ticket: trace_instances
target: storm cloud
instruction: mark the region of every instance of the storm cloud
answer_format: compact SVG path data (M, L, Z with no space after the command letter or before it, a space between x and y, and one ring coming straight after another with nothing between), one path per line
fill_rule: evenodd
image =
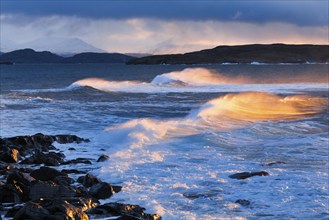
M150 18L170 20L213 20L230 21L235 20L254 23L275 22L279 22L292 23L298 25L310 25L323 26L328 25L328 1L320 1L314 0L308 1L302 0L280 1L272 1L268 0L260 1L182 1L178 0L174 1L163 1L159 0L151 1L140 1L136 0L124 1L81 1L77 0L63 1L54 1L50 0L36 1L9 1L3 0L1 4L2 13L16 13L34 16L49 16L54 15L73 16L98 19L119 19L142 18Z
M323 44L328 44L328 1L137 1L133 0L129 1L53 1L45 0L43 1L1 1L1 14L0 18L1 28L1 50L15 44L23 45L30 41L34 41L40 38L79 38L97 47L110 52L169 53L180 53L209 48L221 45L235 45L259 43Z

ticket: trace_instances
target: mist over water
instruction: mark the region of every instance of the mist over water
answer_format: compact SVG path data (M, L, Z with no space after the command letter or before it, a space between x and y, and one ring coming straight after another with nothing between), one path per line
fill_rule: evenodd
M110 161L90 166L91 171L105 181L124 186L123 190L108 200L142 205L147 208L146 212L156 212L166 219L217 219L252 218L285 219L290 218L325 219L329 216L328 209L328 119L328 65L280 65L184 66L134 66L80 65L56 66L56 74L47 66L14 66L5 67L2 72L1 119L1 136L25 135L40 132L51 134L69 133L92 139L86 146L75 146L77 155L96 158L105 152L110 155ZM233 173L265 170L271 175L264 177L255 177L244 180L235 180L227 177ZM238 199L247 199L252 203L246 207L234 202ZM285 162L268 166L267 164L278 161ZM64 150L71 146L59 146Z

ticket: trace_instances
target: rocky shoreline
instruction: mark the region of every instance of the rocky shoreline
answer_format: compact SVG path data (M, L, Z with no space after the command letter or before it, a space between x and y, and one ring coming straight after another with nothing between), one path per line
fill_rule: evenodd
M39 133L31 136L19 136L8 138L0 138L0 220L4 217L7 219L13 218L14 220L27 219L52 219L56 220L65 219L81 219L85 220L95 218L107 218L124 220L128 219L135 220L157 220L162 218L156 214L148 214L144 212L144 208L136 205L117 203L116 202L101 204L99 200L110 198L112 195L121 191L122 186L115 186L103 181L89 173L85 171L76 169L60 169L61 165L76 164L80 163L85 164L93 164L88 158L78 158L70 160L66 160L64 155L60 150L53 146L54 141L61 144L90 142L88 139L84 139L74 135L46 135ZM100 155L98 162L102 162L110 158L106 155Z

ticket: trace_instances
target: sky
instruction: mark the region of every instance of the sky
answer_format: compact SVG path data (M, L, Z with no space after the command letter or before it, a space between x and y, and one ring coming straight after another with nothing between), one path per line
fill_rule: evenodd
M221 45L234 45L262 43L323 44L329 44L328 34L329 4L327 0L278 0L274 1L266 0L249 1L245 0L216 1L150 0L93 1L69 0L43 0L33 1L1 0L0 28L1 48L8 48L12 45L23 45L34 41L49 39L55 39L78 38L94 46L109 52L134 53L151 53L155 54L174 53L181 53L203 49L211 48Z

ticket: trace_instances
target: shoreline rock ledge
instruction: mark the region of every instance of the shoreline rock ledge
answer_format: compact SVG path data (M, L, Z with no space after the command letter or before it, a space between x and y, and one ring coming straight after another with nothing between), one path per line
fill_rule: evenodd
M104 182L86 171L78 170L59 169L62 165L82 163L92 164L92 162L82 158L78 158L74 161L65 161L65 155L52 145L55 141L61 144L90 142L88 139L81 138L75 135L46 135L40 133L30 136L19 136L7 138L0 138L0 218L19 220L28 219L43 220L86 220L94 218L128 219L149 220L158 220L162 218L156 214L146 214L144 208L136 205L117 203L116 202L101 204L99 199L106 199L121 191L122 186L114 186L109 183Z

